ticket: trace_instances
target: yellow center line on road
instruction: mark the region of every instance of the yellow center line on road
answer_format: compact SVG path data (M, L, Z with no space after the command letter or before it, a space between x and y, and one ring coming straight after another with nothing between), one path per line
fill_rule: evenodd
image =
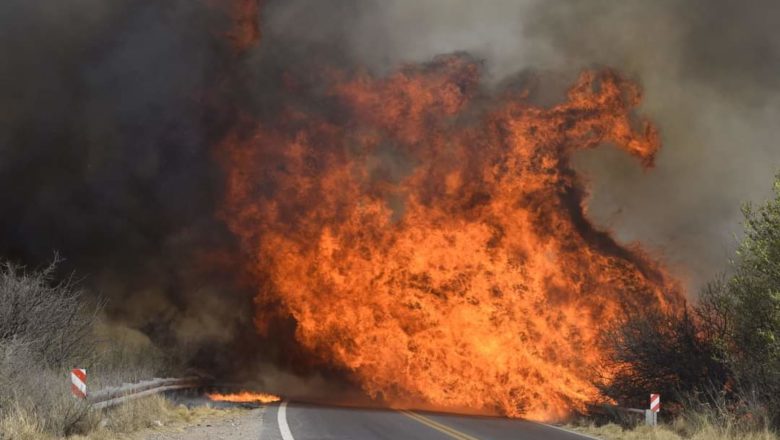
M419 414L417 414L411 411L402 410L400 412L416 421L441 432L449 436L458 440L480 440L477 438L461 432L455 429L430 419Z

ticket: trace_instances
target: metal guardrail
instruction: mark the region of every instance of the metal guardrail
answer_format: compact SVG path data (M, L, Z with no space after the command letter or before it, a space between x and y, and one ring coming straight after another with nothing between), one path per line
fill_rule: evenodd
M599 412L609 416L616 417L620 414L637 415L644 419L645 424L651 426L657 426L657 412L654 412L649 409L626 408L605 404L600 405L592 406L590 410L599 413Z
M160 393L171 390L193 388L200 387L203 383L203 379L196 377L190 377L186 378L156 378L135 383L122 385L117 387L109 387L88 395L87 401L90 406L95 409L101 409L110 407L140 398Z
M644 416L645 424L649 426L657 426L657 412L655 412L650 409L642 409L628 408L614 407L617 411L621 411L631 413L639 414Z

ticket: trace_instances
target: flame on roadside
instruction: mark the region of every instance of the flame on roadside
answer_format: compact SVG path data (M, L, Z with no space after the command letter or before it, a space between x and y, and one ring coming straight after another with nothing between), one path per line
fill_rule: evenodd
M258 403L263 404L276 402L281 400L281 397L271 394L246 391L242 391L237 393L229 393L225 394L219 393L208 393L206 394L209 399L213 401L239 403Z

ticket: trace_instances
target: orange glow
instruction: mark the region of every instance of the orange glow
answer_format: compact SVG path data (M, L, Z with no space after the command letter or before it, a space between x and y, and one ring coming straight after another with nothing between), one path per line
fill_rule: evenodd
M206 0L207 4L221 14L224 14L229 21L229 29L223 33L224 37L231 42L232 46L239 52L246 50L257 44L260 38L259 16L262 4L262 0Z
M263 393L258 393L246 391L241 391L243 392L226 394L214 393L207 393L208 398L213 401L240 403L259 403L263 404L276 402L282 400L279 396Z
M259 41L260 37L259 18L260 4L260 0L232 0L231 17L234 23L233 29L227 35L234 43L235 47L241 50L248 49Z
M481 88L479 64L463 56L448 56L422 66L408 66L386 77L333 75L327 93L328 111L291 108L274 120L237 128L222 142L218 153L226 174L226 195L220 216L243 245L246 267L257 283L255 324L261 333L271 319L290 316L296 321L296 340L320 362L346 370L368 394L400 407L420 403L446 408L463 408L541 420L557 419L603 399L593 382L611 373L602 369L604 352L599 345L600 331L616 320L624 310L681 307L679 284L636 245L624 246L588 222L585 185L569 163L573 152L609 143L634 156L649 168L661 144L655 127L631 114L640 101L639 87L610 71L583 73L560 105L536 107L520 89L498 93Z

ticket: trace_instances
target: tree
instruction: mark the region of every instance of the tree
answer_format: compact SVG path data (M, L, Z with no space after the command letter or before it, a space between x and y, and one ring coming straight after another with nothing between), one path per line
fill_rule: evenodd
M766 403L776 419L780 419L780 370L780 174L774 181L774 196L762 206L756 207L747 204L743 209L745 220L745 234L734 261L734 274L729 281L723 294L715 298L725 312L726 331L722 342L735 373L738 386L757 395Z

